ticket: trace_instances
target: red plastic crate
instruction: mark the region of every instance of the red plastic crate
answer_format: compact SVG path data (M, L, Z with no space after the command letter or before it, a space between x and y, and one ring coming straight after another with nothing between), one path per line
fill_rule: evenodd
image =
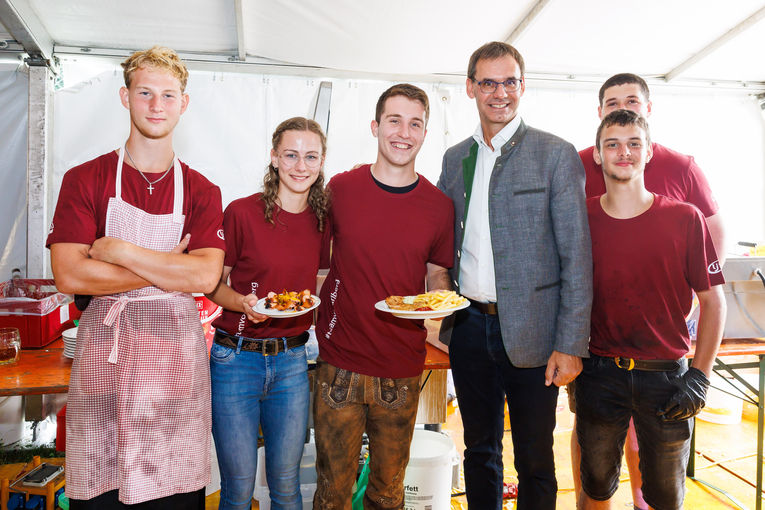
M11 285L11 281L0 282L0 327L13 327L19 329L22 348L42 347L56 340L64 330L74 325L74 320L80 318L80 313L76 308L71 297L55 291L55 285L53 279L24 279L20 282L25 285L31 284L54 293L42 299L29 299L5 297L7 287Z

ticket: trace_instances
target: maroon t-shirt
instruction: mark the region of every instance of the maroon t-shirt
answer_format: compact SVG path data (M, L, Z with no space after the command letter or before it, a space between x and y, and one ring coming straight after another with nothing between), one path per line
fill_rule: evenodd
M451 267L453 258L453 206L451 200L421 175L414 190L400 194L383 190L374 182L369 165L334 176L328 186L331 193L331 223L333 231L333 249L330 271L321 291L322 300L317 328L321 357L332 365L370 376L397 378L417 376L423 371L426 331L422 320L401 319L375 309L374 304L390 295L414 295L424 291L427 262L447 268Z
M64 175L46 246L58 243L76 243L89 245L105 235L106 215L109 199L115 195L116 171L118 156L115 150L71 169ZM221 196L219 188L199 173L189 168L185 163L180 163L183 174L184 197L182 211L185 216L183 234L192 233L188 251L203 248L225 248L223 237ZM153 186L152 195L147 190L148 185L136 169L124 162L122 173L122 200L151 214L171 214L173 209L173 196L174 169L170 170L164 178ZM144 174L153 182L162 174Z
M720 265L704 219L699 210L692 205L654 194L654 203L647 211L636 217L628 219L615 219L603 212L599 196L587 200L593 259L593 304L592 309L590 351L601 356L620 356L638 359L679 359L689 351L690 343L685 317L691 309L693 288L696 292L724 283Z
M244 295L254 293L260 298L265 297L268 292L297 291L308 289L315 293L318 269L328 267L329 241L329 228L325 227L325 235L318 231L317 219L311 207L296 215L274 207L274 225L265 220L262 193L232 201L224 212L224 226L226 241L226 252L224 265L232 267L230 275L230 286L236 291ZM243 313L225 310L213 325L228 333L253 338L268 338L294 336L308 329L313 321L313 313L308 313L295 318L270 319L258 324L248 321Z
M716 214L719 208L704 173L695 162L693 157L681 154L657 143L653 143L653 158L645 165L644 180L646 189L652 192L692 204L698 208L706 218ZM596 164L593 158L594 146L578 152L585 168L586 178L586 184L585 189L587 198L601 195L606 192L604 179L601 165Z

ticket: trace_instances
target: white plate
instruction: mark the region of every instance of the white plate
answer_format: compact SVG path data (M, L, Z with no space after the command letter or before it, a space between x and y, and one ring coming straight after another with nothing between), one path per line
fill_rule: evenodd
M453 308L429 311L414 311L392 310L386 303L384 299L375 303L375 309L385 312L390 313L396 317L408 319L433 319L446 317L459 310L466 308L471 304L467 299L464 303Z
M313 310L319 306L321 302L320 298L318 296L312 295L312 299L314 300L314 304L310 308L306 308L300 311L280 311L265 308L266 298L259 299L254 308L255 312L274 318L285 318L301 316Z
M63 331L62 336L63 337L65 338L76 339L77 335L78 328L77 327L73 327Z

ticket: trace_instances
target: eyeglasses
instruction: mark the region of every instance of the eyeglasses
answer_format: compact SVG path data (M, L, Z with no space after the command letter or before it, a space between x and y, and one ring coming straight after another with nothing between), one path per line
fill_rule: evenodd
M505 92L509 93L519 90L523 81L523 78L510 78L502 82L498 82L490 79L485 79L481 81L476 81L474 78L473 81L477 83L480 91L485 94L491 94L495 92L500 84L504 87Z
M322 159L318 154L310 153L303 156L295 152L284 152L278 156L284 167L292 168L297 165L301 158L307 168L314 169L321 167Z

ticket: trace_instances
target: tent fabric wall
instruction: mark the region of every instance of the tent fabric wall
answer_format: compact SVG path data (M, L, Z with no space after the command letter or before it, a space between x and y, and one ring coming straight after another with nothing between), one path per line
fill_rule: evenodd
M175 147L179 157L221 187L224 204L259 190L269 153L271 133L279 122L294 115L310 116L322 79L308 77L192 71L187 91L192 98L175 134ZM654 113L650 119L654 140L694 156L711 181L733 240L765 240L764 190L765 132L755 99L743 93L653 86ZM54 168L49 209L51 215L65 170L121 145L128 134L128 113L120 104L117 91L122 84L122 70L115 68L74 86L56 91L54 98ZM380 80L325 79L333 84L328 134L328 154L324 170L328 178L359 163L372 162L376 155L376 142L369 129L378 95L395 82ZM597 123L597 84L567 84L529 81L521 112L526 123L552 132L568 140L579 149L592 145ZM432 106L426 140L417 161L417 171L435 183L441 170L441 159L445 148L473 134L478 122L475 104L466 96L464 83L415 83L427 91Z
M0 239L7 239L0 253L0 280L8 278L13 268L18 268L26 273L27 183L27 140L28 76L21 67L12 68L0 67L0 144L0 216L3 220L0 224Z

